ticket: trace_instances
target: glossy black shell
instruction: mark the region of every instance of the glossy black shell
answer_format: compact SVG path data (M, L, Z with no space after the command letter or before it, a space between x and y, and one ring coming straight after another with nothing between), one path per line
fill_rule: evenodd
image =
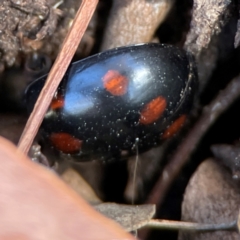
M64 104L61 108L54 109L50 109L46 115L42 125L44 136L48 139L51 134L60 132L67 133L82 141L81 149L76 153L79 157L79 160L120 158L124 155L128 156L136 153L136 142L139 152L145 151L157 145L162 141L161 136L169 125L180 116L188 113L192 104L197 82L197 77L196 70L193 58L189 53L175 47L159 44L150 43L118 48L103 52L71 64L66 74L59 87L57 96L63 96ZM142 124L140 120L143 110L149 102L160 96L166 100L166 106L160 117L153 122L146 124ZM106 88L103 83L103 79L108 72L113 70L127 79L127 89L126 93L119 96L112 94ZM26 91L26 99L29 111L31 111L42 88L46 80L46 76L38 79L29 85Z

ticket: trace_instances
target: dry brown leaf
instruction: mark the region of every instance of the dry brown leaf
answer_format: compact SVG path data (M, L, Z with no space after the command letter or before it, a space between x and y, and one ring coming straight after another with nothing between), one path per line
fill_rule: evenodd
M138 229L146 225L152 218L155 213L155 205L150 204L138 205L128 205L112 203L102 203L95 206L95 209L100 212L104 215L114 220L120 224L126 231L133 231Z
M62 179L84 199L88 202L94 204L100 203L101 201L96 194L89 184L88 184L78 172L71 168L68 168L66 171L65 170L61 176Z
M119 239L130 240L134 238L122 230L117 224L98 213L92 208L52 172L32 162L19 151L13 144L1 137L0 138L0 212L1 216L0 221L0 239L49 239L54 240L95 239L93 240L102 239Z

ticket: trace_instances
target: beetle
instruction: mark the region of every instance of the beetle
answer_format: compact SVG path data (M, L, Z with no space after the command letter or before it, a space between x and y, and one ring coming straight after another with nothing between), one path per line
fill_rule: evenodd
M169 138L177 132L183 124L191 107L197 84L197 74L194 59L191 54L173 46L154 43L149 43L117 48L102 52L71 64L63 79L45 116L42 126L43 136L50 142L53 147L63 153L78 156L80 161L95 159L118 159L130 156L136 153L136 149L141 153L160 144L162 140ZM28 110L31 111L46 80L47 76L43 76L33 82L28 86L25 94Z

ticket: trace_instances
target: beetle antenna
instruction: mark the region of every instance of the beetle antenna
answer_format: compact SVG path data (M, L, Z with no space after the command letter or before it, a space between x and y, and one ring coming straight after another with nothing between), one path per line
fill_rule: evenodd
M134 167L133 176L133 186L132 190L133 188L132 201L132 205L133 205L135 200L135 196L136 180L137 168L139 159L139 155L138 146L139 138L136 138L135 141L136 155Z
M136 138L135 141L136 156L135 161L133 175L133 183L132 192L133 190L132 199L132 205L134 205L135 199L136 182L137 166L138 166L139 156L139 151L138 146L139 138ZM136 229L133 233L136 238L137 238L138 233Z

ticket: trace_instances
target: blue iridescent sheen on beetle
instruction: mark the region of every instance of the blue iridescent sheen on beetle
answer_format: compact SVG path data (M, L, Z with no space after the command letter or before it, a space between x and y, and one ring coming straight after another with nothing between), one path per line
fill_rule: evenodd
M61 83L42 124L43 135L57 149L62 152L79 156L79 160L120 158L136 154L136 138L139 152L143 152L155 146L159 145L162 140L172 136L182 126L191 107L197 83L197 75L194 60L191 54L175 47L161 44L149 43L112 49L71 64ZM29 85L26 91L26 99L29 111L31 111L47 77L43 76Z

